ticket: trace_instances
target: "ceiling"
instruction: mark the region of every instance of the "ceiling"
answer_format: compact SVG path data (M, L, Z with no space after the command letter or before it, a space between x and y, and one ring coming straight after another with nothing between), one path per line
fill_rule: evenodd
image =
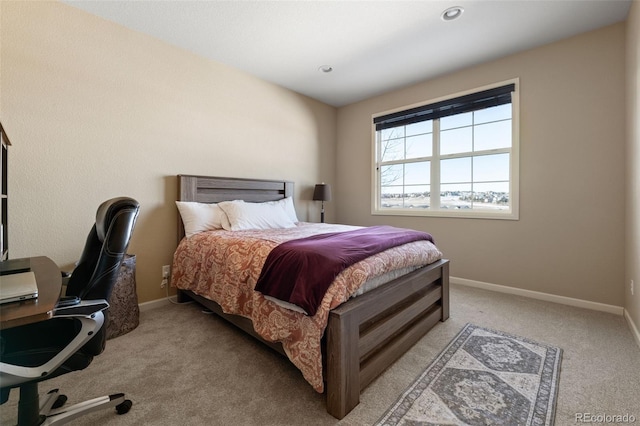
M632 0L506 0L342 1L190 1L108 0L80 1L64 0L65 3L205 57L228 65L334 106L342 106L450 72L625 20ZM446 22L439 17L450 6L463 6L464 12L458 20ZM319 71L321 65L329 65L334 69L329 74Z

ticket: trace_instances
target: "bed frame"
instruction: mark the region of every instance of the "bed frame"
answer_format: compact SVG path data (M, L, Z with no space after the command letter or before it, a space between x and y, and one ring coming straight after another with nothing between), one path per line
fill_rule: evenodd
M449 316L449 260L439 260L342 304L331 311L323 340L323 365L328 413L341 420L359 403L360 392L433 327L439 321L445 321ZM240 199L250 202L274 201L293 195L293 182L282 181L178 175L178 200L211 203ZM190 291L178 290L178 302L196 301L279 352L284 354L281 344L264 341L254 330L250 320L240 316L225 314L218 304ZM178 240L184 236L183 221L178 217Z

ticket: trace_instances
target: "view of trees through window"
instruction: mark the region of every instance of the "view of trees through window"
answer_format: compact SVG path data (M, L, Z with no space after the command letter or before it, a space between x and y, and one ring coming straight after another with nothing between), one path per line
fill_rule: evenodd
M510 174L512 139L512 104L505 104L494 107L376 131L377 147L377 164L379 175L379 209L494 210L510 210Z

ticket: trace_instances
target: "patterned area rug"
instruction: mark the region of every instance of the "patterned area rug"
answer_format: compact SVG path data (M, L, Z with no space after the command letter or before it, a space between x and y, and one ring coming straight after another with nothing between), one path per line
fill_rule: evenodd
M375 425L553 425L562 352L560 348L549 346L501 332L467 324L448 346L416 380Z

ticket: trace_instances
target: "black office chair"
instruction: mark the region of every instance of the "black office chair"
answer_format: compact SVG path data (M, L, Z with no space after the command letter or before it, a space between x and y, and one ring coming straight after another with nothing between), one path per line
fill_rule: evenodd
M87 367L94 357L104 350L106 338L106 324L108 320L108 300L111 294L135 224L139 209L138 201L121 196L101 203L97 211L95 224L89 233L83 253L67 285L66 295L56 307L52 318L46 321L11 328L0 331L0 405L8 400L10 390L17 387L20 391L18 414L18 425L44 425L67 422L86 413L113 406L120 415L128 412L132 403L121 394L114 394L67 407L63 406L67 397L59 394L57 389L50 392L39 402L38 382Z

